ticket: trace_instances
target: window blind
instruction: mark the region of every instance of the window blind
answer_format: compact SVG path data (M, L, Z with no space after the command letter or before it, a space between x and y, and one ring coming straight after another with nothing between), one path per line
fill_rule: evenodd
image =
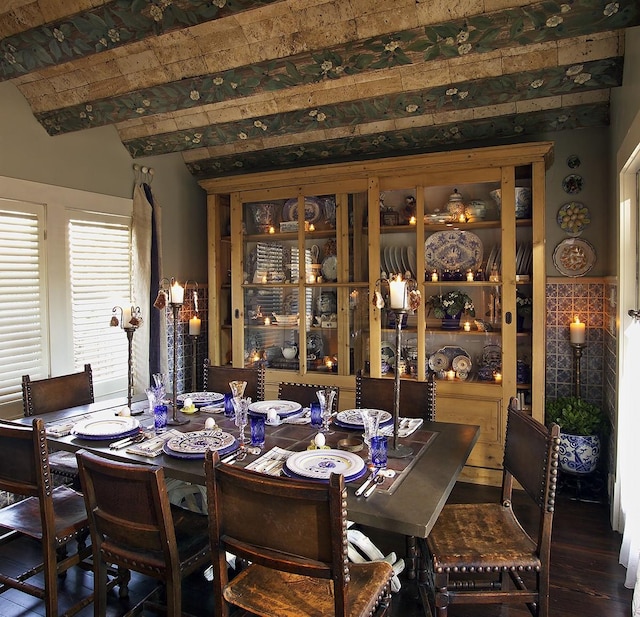
M68 229L69 260L74 366L76 371L82 370L85 363L91 363L94 382L127 377L127 338L121 328L109 327L113 306L124 306L131 297L131 247L130 227L126 224L70 219Z
M0 405L21 398L21 376L29 373L34 379L46 376L46 316L43 309L43 279L41 253L43 237L41 217L37 213L4 211L0 205Z

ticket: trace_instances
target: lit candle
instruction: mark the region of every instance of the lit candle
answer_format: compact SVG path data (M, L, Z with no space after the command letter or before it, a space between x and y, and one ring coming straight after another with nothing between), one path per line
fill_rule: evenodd
M432 282L437 282L438 280L438 274L435 270L433 273L432 271L431 278Z
M464 223L466 222L466 218L464 214L461 214L459 217L459 222Z
M315 226L312 222L307 229L312 232L315 231Z
M494 375L494 379L496 383L501 383L502 381L502 377L501 373L495 373Z
M184 298L184 289L177 281L173 281L175 282L171 285L170 292L170 303L177 304L183 304Z
M390 309L406 309L406 281L402 279L402 275L398 275L389 281L390 291Z
M132 307L124 307L123 310L122 323L120 327L125 328L129 327L131 318L132 316Z
M262 276L262 283L267 283L267 276L266 274Z
M264 321L264 325L270 325L271 323L271 321L269 317L265 317Z
M574 321L570 325L570 340L571 344L581 345L585 343L586 333L586 324L581 322L578 316L576 316Z
M330 360L327 360L326 362L326 366L328 370L332 370L333 364L334 363Z
M449 370L448 372L447 370L446 376L447 380L452 381L455 379L455 371L453 370Z
M465 322L463 326L464 331L469 332L471 331L471 326L470 322Z
M189 335L194 336L199 336L201 331L201 320L196 315L189 320Z
M272 226L270 226L269 229L269 234L274 234L275 232L275 228Z
M467 272L466 279L469 282L473 282L474 280L474 275L472 271L470 270Z
M417 221L415 216L411 216L409 222L410 225L416 225Z
M316 281L316 276L314 274L310 274L309 277L309 283L315 283Z

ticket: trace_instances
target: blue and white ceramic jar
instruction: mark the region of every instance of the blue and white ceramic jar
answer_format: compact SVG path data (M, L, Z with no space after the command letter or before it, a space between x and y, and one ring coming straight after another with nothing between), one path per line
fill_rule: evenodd
M560 443L559 458L561 469L566 472L577 474L587 474L592 472L596 469L600 454L600 439L598 435L581 436L560 432Z

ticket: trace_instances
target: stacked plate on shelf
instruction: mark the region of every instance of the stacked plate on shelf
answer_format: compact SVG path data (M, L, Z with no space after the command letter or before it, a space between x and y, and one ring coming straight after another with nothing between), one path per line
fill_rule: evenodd
M380 254L381 264L381 270L389 274L400 274L405 275L408 271L415 280L416 276L416 255L414 247L410 246L387 246L382 249Z
M530 275L532 272L532 247L531 243L519 243L516 252L516 274L521 275Z

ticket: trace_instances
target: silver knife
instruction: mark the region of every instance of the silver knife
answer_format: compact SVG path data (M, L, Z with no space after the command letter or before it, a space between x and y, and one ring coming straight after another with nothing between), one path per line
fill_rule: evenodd
M118 450L143 440L145 436L141 433L137 434L115 442L109 445L110 449Z
M371 485L366 491L364 494L364 497L367 498L371 496L374 492L378 484L379 484L384 480L383 476L377 476L373 478L373 481Z

